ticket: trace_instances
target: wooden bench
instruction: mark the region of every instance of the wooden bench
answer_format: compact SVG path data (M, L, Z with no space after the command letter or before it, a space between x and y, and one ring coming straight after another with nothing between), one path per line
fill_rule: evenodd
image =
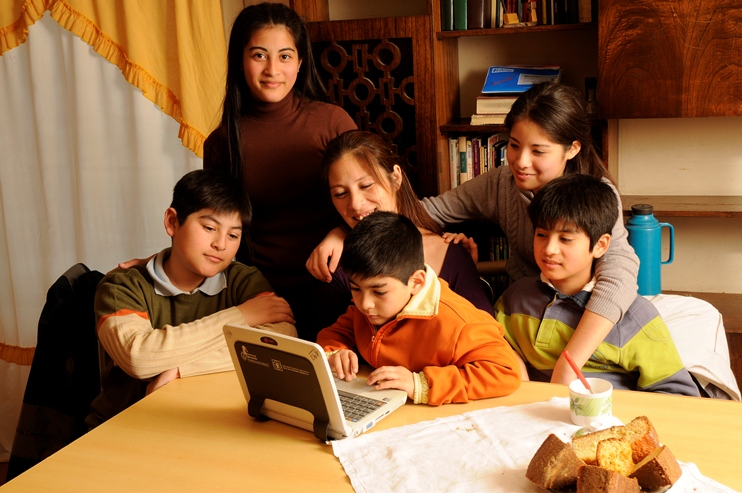
M693 292L683 291L666 291L665 294L685 295L690 296L706 301L715 307L722 315L728 343L732 371L734 374L738 384L742 383L742 294L718 293Z

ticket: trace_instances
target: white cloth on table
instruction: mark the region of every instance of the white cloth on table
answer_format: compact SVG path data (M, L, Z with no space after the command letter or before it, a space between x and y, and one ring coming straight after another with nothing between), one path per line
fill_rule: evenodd
M549 434L553 433L567 443L579 428L570 422L568 398L555 397L548 401L518 406L490 408L367 434L355 438L332 442L334 453L340 460L356 492L495 492L544 492L524 477L527 467L532 457ZM670 491L674 493L689 492L712 492L734 493L732 489L701 475L693 463L681 463L683 475Z
M703 300L689 296L659 294L654 296L645 296L657 309L671 334L684 365L711 396L741 401L739 386L731 369L728 344L721 314L714 306Z

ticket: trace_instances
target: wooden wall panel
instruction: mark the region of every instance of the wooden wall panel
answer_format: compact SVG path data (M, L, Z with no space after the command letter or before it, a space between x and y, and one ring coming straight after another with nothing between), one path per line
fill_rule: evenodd
M607 118L742 116L742 2L733 0L599 0L599 81L601 116Z

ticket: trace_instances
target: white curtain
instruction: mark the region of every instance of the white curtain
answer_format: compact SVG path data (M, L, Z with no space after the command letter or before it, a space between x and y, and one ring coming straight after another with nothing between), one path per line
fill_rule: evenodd
M89 267L106 273L120 261L149 255L169 245L162 221L175 183L185 172L202 167L201 159L184 147L178 137L179 124L125 80L118 68L100 56L81 39L58 25L48 14L30 27L26 42L0 56L0 333L0 340L10 346L35 347L38 320L48 288L70 266L81 261ZM0 360L0 461L7 461L30 367Z

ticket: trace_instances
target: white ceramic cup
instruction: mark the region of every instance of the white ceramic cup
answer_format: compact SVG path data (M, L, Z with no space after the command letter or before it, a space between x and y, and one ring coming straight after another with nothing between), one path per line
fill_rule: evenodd
M589 426L593 423L608 420L612 415L612 385L609 381L598 378L586 378L594 393L590 393L579 379L572 381L569 386L569 396L570 414L572 422L577 425L584 426Z

